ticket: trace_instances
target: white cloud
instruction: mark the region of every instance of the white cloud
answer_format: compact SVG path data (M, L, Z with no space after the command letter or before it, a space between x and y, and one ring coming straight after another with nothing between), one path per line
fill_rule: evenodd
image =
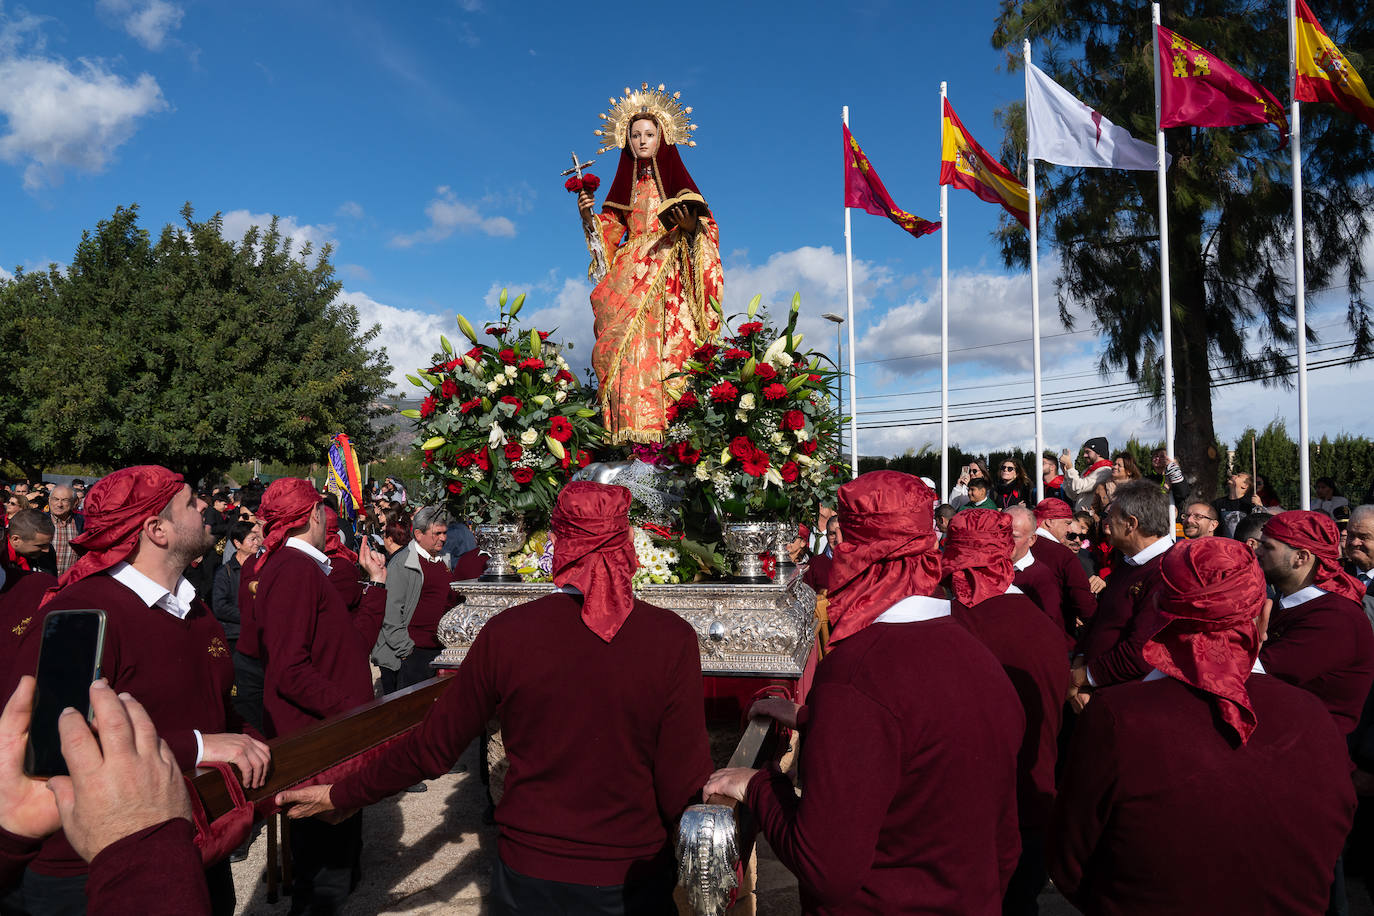
M9 281L14 279L14 275L2 267L0 267L0 280Z
M379 302L360 291L343 290L335 300L350 303L357 309L361 328L365 329L376 323L382 327L376 344L385 347L392 367L391 380L394 391L406 396L414 396L417 390L404 378L407 373L413 374L417 368L430 366L432 354L439 350L439 334L445 334L452 340L459 335L454 317L437 315L417 310L400 308Z
M353 219L362 219L365 214L364 208L355 201L349 200L339 205L336 211L336 215L346 218Z
M483 7L482 0L457 0L457 4L462 11L470 13L481 11Z
M82 59L75 68L62 60L18 52L26 35L35 31L38 20L32 18L0 24L0 111L7 123L7 130L0 137L0 159L24 167L24 187L30 191L60 182L63 168L99 172L105 168L117 148L134 134L139 119L168 108L156 79L145 73L130 81L110 72L101 61ZM42 50L41 37L29 40L34 52Z
M168 0L97 0L97 9L102 13L118 20L126 32L151 51L160 51L167 39L169 33L180 27L184 12L182 8Z
M457 198L449 186L441 186L436 189L436 196L424 210L431 220L428 228L409 234L399 234L392 237L390 244L394 247L406 248L422 242L437 242L447 238L457 231L465 233L477 232L494 237L515 237L516 226L509 218L484 216L475 205L465 203Z
M294 216L278 218L278 231L280 235L291 240L293 253L298 256L306 243L311 244L313 255L317 259L326 243L338 247L332 236L336 227L328 224L315 225L299 223ZM265 233L273 217L267 213L253 213L245 208L222 213L221 235L226 239L236 242L241 241L248 230L253 226L258 226Z

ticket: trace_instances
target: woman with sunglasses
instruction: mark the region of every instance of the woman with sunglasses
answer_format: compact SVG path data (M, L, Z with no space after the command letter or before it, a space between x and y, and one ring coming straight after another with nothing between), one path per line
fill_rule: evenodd
M997 480L992 497L1000 509L1006 509L1013 505L1030 506L1033 490L1027 474L1018 460L1009 456L999 462Z

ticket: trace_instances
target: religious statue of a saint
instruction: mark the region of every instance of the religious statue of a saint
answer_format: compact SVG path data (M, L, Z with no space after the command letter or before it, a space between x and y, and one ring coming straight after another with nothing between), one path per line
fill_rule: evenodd
M678 145L695 146L689 135L696 127L687 121L692 109L680 107L678 94L643 84L640 91L626 93L603 117L601 153L620 148L618 169L599 214L593 213L594 199L585 190L578 195L578 206L606 255L607 270L590 295L597 335L591 361L598 377L603 419L611 444L661 442L668 408L687 380L672 379L699 345L717 338L721 320L710 300L722 298L723 282L718 226L679 155Z

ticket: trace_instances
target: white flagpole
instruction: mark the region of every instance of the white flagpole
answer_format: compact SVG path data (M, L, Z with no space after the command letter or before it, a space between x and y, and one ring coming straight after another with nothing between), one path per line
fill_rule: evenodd
M844 230L846 254L846 275L847 309L846 321L848 337L849 359L850 441L851 479L858 477L857 420L856 391L856 355L854 332L854 305L851 224L850 209L846 206L844 210ZM847 127L849 123L849 110L847 106L842 106L842 123Z
M1029 237L1031 257L1033 366L1034 412L1034 461L1041 461L1044 451L1042 403L1040 309L1038 283L1038 255L1037 206L1035 182L1035 159L1030 153L1030 124L1029 87L1031 60L1030 42L1027 38L1023 43L1027 104L1027 187L1029 194ZM1034 465L1030 472L1035 474L1037 502L1044 500L1044 479L1039 465Z
M1161 122L1161 91L1160 54L1158 28L1161 24L1160 3L1152 2L1154 66L1159 223L1161 276L1162 342L1164 377L1165 446L1170 457L1175 457L1176 419L1175 415L1172 356L1172 326L1168 232L1165 137Z
M948 337L948 185L940 184L941 254L941 474L939 499L943 502L949 498L949 416ZM943 144L945 102L947 94L947 82L942 81L940 85L940 137Z
M1297 45L1296 40L1296 0L1288 0L1288 31L1290 62L1290 149L1294 235L1294 273L1295 319L1297 329L1299 456L1300 488L1300 505L1303 510L1310 510L1310 446L1308 422L1307 357L1306 340L1304 242L1300 135L1300 104L1296 96Z

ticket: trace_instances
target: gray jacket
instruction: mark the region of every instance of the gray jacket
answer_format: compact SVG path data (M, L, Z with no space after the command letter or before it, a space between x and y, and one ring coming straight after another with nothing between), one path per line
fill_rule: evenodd
M417 606L423 583L423 575L416 543L412 540L406 547L396 552L387 563L387 600L384 619L370 659L380 667L394 671L399 670L402 662L414 650L414 644L408 634L408 627ZM447 567L450 557L445 553L441 558Z

